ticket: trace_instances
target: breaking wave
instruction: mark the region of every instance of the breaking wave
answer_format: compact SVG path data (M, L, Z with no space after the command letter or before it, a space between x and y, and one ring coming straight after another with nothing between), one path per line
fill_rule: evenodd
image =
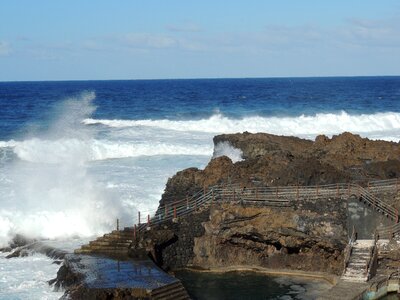
M17 155L19 159L26 161L40 163L61 163L68 159L78 163L82 163L88 161L144 156L167 155L212 155L213 150L211 145L198 146L173 144L157 142L147 143L111 142L113 141L91 139L91 140L70 139L48 140L34 138L23 141L16 141L0 142L0 147L9 148Z
M235 119L227 117L221 114L215 114L206 119L196 120L169 120L165 119L159 120L105 120L88 118L83 121L86 125L100 124L114 128L135 127L145 126L150 127L178 131L186 131L216 133L254 132L264 132L283 135L293 135L303 137L314 137L319 134L323 134L330 135L348 131L361 134L374 139L399 140L400 118L400 113L388 112L383 113L352 115L344 111L337 113L321 113L313 115L303 115L295 117L281 117L273 116L269 117L257 116L250 116L239 119Z

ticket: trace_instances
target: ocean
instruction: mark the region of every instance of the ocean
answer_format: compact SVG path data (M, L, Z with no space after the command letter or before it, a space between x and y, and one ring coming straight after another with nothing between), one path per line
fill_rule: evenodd
M156 210L167 179L180 170L189 167L204 168L213 155L227 155L237 161L241 153L225 144L214 153L212 138L217 134L243 132L264 132L313 139L320 134L331 136L347 130L372 139L400 141L400 77L333 77L327 78L221 79L34 82L0 82L0 247L6 246L15 233L19 233L30 237L49 240L61 248L73 249L89 239L115 228L117 217L122 227L136 223L139 210L144 217ZM6 260L4 254L0 254L0 299L58 299L62 293L54 293L45 281L55 278L58 266L50 259L38 254L22 258ZM283 299L290 299L290 293L282 294Z

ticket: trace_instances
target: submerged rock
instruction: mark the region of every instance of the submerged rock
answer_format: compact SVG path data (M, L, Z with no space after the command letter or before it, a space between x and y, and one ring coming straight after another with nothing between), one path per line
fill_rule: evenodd
M27 256L31 255L34 253L38 253L43 254L51 258L56 259L63 259L67 252L63 250L47 245L43 242L38 241L34 241L34 242L18 247L13 250L11 254L7 255L6 258L24 257Z

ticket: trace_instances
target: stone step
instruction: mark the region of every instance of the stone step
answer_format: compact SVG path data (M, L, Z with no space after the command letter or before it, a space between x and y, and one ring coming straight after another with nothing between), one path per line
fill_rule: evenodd
M91 241L90 240L89 245L97 244L95 245L115 245L113 244L128 246L133 242L129 240L93 240L95 241Z
M162 294L171 290L182 287L182 286L181 282L177 281L177 282L172 283L168 285L163 286L159 288L152 290L151 295L154 296L161 294Z
M90 249L94 250L96 249L113 250L119 250L119 249L123 250L127 250L130 248L126 246L120 246L114 245L116 246L110 245L98 245L100 246L92 245L84 245L80 247L82 248L80 249L85 249L83 250Z
M123 238L131 238L131 240L134 236L134 233L115 232L110 233L106 234L102 237L106 237Z
M345 281L354 282L366 282L367 280L367 278L357 278L345 276L342 276L341 279Z
M152 291L151 295L151 299L160 300L166 300L185 299L189 299L189 297L181 282L177 282L170 285L162 287L158 289Z
M96 241L101 242L127 242L131 243L132 241L132 239L122 238L102 237L104 238L100 238L92 241L92 242Z
M366 268L364 267L368 264L367 263L366 261L358 262L352 262L352 261L347 264L347 268L352 269L359 269Z
M354 270L356 269L347 269L345 273L344 274L344 275L355 276L359 276L363 277L367 276L365 274L365 269L360 269Z
M73 252L76 254L100 254L119 255L126 255L128 254L128 250L123 250L119 249L115 250L97 249L78 249Z
M364 253L368 254L370 252L370 248L352 248L352 253Z
M365 276L365 268L362 268L358 269L346 269L345 275L346 274L351 274L356 275L356 273L358 277L358 275L363 276Z
M131 244L131 243L112 242L100 242L92 241L94 242L90 242L89 245L85 245L91 247L110 247L125 248L129 248Z
M111 235L109 236L103 237L99 240L104 241L114 241L112 240L119 241L117 240L121 241L123 241L130 240L128 241L132 242L134 238L132 237L134 236L115 236Z
M189 297L185 289L183 288L180 289L172 290L168 292L154 296L151 297L151 299L158 300L168 300L185 299L189 299Z
M349 260L349 263L367 263L369 261L369 257L368 257L364 259L365 258L360 258L354 257L354 258Z

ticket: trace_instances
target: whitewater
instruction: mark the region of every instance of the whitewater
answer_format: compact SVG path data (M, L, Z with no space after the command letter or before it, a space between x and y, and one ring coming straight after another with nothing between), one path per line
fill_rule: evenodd
M273 110L282 102L262 103L256 107L250 102L243 103L242 92L237 93L231 88L232 104L227 105L216 100L203 104L185 99L188 107L176 104L179 113L172 114L174 104L162 102L175 96L176 91L165 92L165 99L157 99L158 107L141 99L131 103L125 99L131 94L115 95L103 86L112 83L96 83L95 88L83 92L81 86L72 95L64 96L61 88L55 89L46 101L39 105L31 120L41 119L39 125L20 119L15 123L16 116L23 115L24 109L14 112L8 107L11 102L0 102L2 115L10 118L2 118L4 134L0 135L0 248L7 246L15 234L20 234L54 243L59 247L71 251L89 239L114 229L118 218L122 226L130 226L137 222L138 211L143 216L154 213L163 192L167 179L180 170L190 167L204 168L212 157L227 155L235 162L241 160L241 152L228 144L213 145L213 138L216 134L243 132L265 132L282 135L294 135L302 138L313 139L320 134L330 136L348 131L370 138L398 142L400 138L400 110L394 99L388 109L372 109L366 104L352 102L352 106L363 107L358 111L348 110L344 107L315 110L293 108L289 105L278 114L261 113L261 107L268 106L268 111ZM39 254L17 259L5 260L5 254L0 254L0 299L58 299L62 293L54 293L46 281L54 278L59 267L51 259ZM5 129L18 127L18 134L8 134ZM226 97L227 89L223 89L221 93L215 92L215 97ZM151 98L151 91L147 91L145 98ZM234 104L241 108L236 111L232 110ZM162 86L167 83L148 83ZM41 87L38 92L45 94L45 90Z

